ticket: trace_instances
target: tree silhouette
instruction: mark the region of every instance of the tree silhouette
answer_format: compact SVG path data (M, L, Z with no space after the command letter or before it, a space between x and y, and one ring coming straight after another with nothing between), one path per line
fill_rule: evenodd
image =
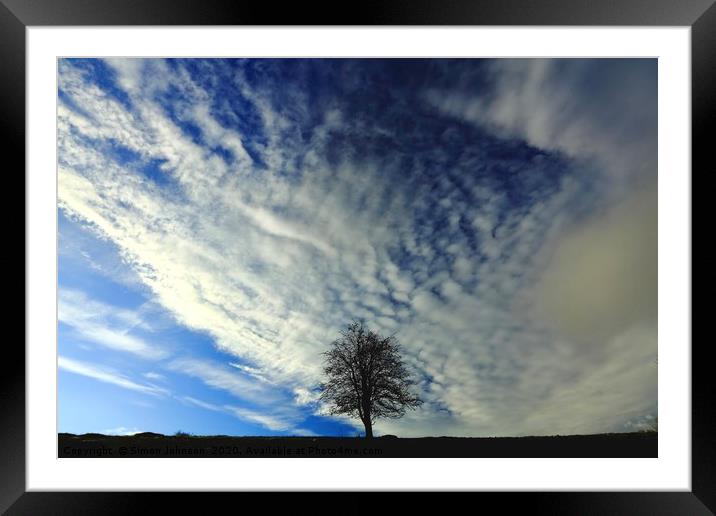
M338 339L332 342L330 349L322 354L325 356L324 372L328 380L321 385L321 399L329 404L331 414L344 414L359 418L364 423L366 439L373 437L372 426L377 418L398 418L404 415L407 408L414 409L422 404L422 400L410 393L409 388L414 383L410 378L400 356L400 346L394 335L383 337L365 327L364 322L352 322L341 333Z

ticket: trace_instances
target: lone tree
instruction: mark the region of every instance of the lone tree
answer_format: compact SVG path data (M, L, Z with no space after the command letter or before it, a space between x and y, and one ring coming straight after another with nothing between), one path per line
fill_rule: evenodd
M328 380L321 385L321 399L329 403L331 414L346 414L352 417L358 417L364 423L366 439L373 437L372 426L377 418L398 418L404 415L407 408L414 409L422 404L422 400L409 392L409 386L414 384L401 360L399 344L394 335L383 337L365 327L363 322L354 322L341 332L341 337L332 342L330 349L323 353L325 360L324 372Z

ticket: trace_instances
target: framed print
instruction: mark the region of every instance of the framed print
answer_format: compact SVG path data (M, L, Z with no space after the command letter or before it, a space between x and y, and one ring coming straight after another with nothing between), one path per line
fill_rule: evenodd
M313 8L274 12L255 3L204 8L151 1L140 11L109 3L2 1L5 142L26 167L26 339L16 376L7 375L3 508L12 514L105 509L133 511L163 497L108 491L476 491L503 504L525 503L538 512L671 513L708 514L715 509L712 399L703 346L691 338L691 167L703 165L712 109L715 8L707 1L644 6L636 0L614 9L575 2L414 4L382 3L347 18Z

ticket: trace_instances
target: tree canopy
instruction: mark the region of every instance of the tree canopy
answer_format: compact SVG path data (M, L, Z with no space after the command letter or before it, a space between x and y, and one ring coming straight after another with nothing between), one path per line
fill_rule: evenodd
M366 327L363 322L353 322L341 332L339 338L332 342L329 350L323 353L325 359L324 370L327 380L321 386L321 399L329 404L331 414L344 414L358 418L364 423L366 437L372 437L372 426L377 418L398 418L403 416L408 408L413 410L422 404L422 400L410 392L410 386L414 384L401 358L401 349L395 335L384 337Z

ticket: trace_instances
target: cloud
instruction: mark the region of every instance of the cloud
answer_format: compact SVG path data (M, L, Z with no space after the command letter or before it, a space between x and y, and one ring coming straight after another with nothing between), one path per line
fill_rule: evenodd
M148 343L142 338L129 334L133 329L141 329L151 331L151 327L147 324L138 312L109 305L89 298L81 291L61 287L58 294L58 320L72 327L80 338L107 348L131 353L146 359L161 359L168 355L167 351Z
M564 368L558 373L565 377L566 388L559 390L553 389L531 414L526 425L540 433L555 432L563 434L580 434L631 430L630 422L656 413L657 368L654 359L657 336L655 326L650 324L635 324L600 345L601 357L596 358L589 364L570 360L571 372ZM555 423L554 416L563 407L570 407L570 417Z
M308 405L316 403L318 401L319 395L317 392L313 391L303 388L298 387L293 390L295 396L294 400L297 405Z
M562 238L554 249L535 293L535 309L564 335L575 342L602 343L627 329L635 323L648 322L655 325L657 316L658 275L657 250L657 194L655 184L648 189L637 192L622 202L608 208L605 212L578 225Z
M106 435L131 436L144 432L136 428L131 429L126 427L120 426L120 427L109 429L102 430L97 433L99 433Z
M312 431L295 427L296 423L300 421L301 417L295 413L279 409L276 413L271 413L264 410L260 411L229 405L218 405L201 400L188 396L178 398L182 401L206 410L225 413L249 423L258 425L273 431L287 432L293 435L315 435Z
M223 408L221 406L206 402L190 396L183 396L178 398L181 401L208 410L219 412L223 411Z
M286 431L292 428L292 422L287 420L283 417L271 415L261 411L261 412L239 407L225 405L224 407L226 410L242 420L261 425L262 426L274 431Z
M240 399L258 402L266 404L275 402L277 394L260 383L253 381L253 376L239 373L212 361L189 358L175 358L165 366L170 370L198 378L205 384L213 388L225 391Z
M270 384L275 384L266 378L262 370L258 368L252 367L246 365L229 362L229 365L258 380L262 382Z
M111 371L103 369L101 366L68 358L59 355L58 360L58 367L65 371L95 379L96 380L139 392L152 395L159 396L168 394L168 390L149 384L140 384L121 375Z
M538 148L559 151L579 160L596 160L610 176L612 188L620 187L639 176L651 176L656 169L657 119L657 64L655 59L630 60L616 59L497 59L489 62L486 75L490 84L489 93L477 96L463 91L443 91L431 89L426 92L425 99L443 112L504 134L521 138Z

